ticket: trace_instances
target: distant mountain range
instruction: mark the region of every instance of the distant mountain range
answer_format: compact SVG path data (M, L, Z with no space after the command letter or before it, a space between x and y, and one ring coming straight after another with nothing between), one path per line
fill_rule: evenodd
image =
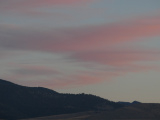
M45 116L54 115L65 114L81 112L88 111L98 111L113 110L125 106L121 103L116 103L99 97L94 95L88 94L62 94L52 90L46 88L40 87L28 87L19 85L3 80L0 79L0 119L15 120L13 119L29 118Z
M140 104L142 102L135 101L131 102L127 102L119 101L120 102L116 102L125 106L129 106L135 104Z

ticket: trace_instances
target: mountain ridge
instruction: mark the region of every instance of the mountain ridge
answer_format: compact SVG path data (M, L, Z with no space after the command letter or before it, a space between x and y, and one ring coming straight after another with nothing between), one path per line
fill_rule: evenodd
M37 87L29 87L18 85L14 83L4 80L0 80L0 119L16 119L25 118L38 117L51 115L66 114L71 113L82 112L92 110L103 110L107 108L108 109L114 109L124 106L122 105L97 96L89 94L69 94L59 93L53 90L47 89L49 88Z

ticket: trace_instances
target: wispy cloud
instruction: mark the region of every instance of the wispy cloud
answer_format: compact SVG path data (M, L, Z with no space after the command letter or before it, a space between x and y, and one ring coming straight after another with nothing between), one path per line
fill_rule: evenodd
M2 26L0 32L1 30L1 35L2 39L0 41L1 45L0 46L6 48L4 47L11 49L23 49L36 50L45 51L56 52L77 51L82 51L105 49L105 48L116 44L128 42L139 41L141 37L142 38L156 36L160 35L160 17L155 17L143 18L142 20L141 18L134 20L128 21L124 21L116 23L96 26L84 26L80 28L72 28L50 29L46 30L40 29L24 28L16 30L14 30L14 32L12 27L8 28L8 26Z
M33 76L40 75L44 76L42 75L50 75L59 74L59 72L50 68L49 68L45 66L39 66L31 65L33 66L25 65L21 65L20 64L19 69L15 69L10 72L21 75L27 75L31 76L32 75Z
M74 58L78 60L89 62L94 62L96 63L109 65L114 66L128 66L136 63L137 62L145 62L149 61L160 60L160 55L159 57L160 52L159 50L155 51L156 50L127 50L123 51L119 50L112 50L112 49L108 51L96 51L79 53L79 54L77 53L73 55L72 54L72 58Z
M71 60L71 66L75 68L69 70L69 74L67 68L60 69L60 62L56 68L50 68L35 66L31 67L23 66L17 66L10 77L17 79L25 78L30 80L32 79L34 80L30 82L33 84L35 79L40 79L39 83L43 84L47 86L55 86L59 87L71 85L83 85L96 83L105 80L109 80L114 77L119 75L123 75L129 72L135 72L143 70L155 69L158 70L156 66L148 65L139 65L138 62L160 61L159 50L150 49L142 48L125 48L126 44L129 43L143 41L145 42L145 39L140 39L160 35L160 16L153 16L149 17L136 18L129 20L125 20L120 22L116 22L111 24L107 24L91 26L87 26L64 28L60 28L54 29L38 27L34 26L34 27L17 26L12 24L0 24L0 45L1 49L6 51L11 50L34 52L40 52L44 54L48 52L52 54L66 54L66 56L63 60L66 62L63 64L68 64L67 60ZM86 64L91 64L94 66L104 67L98 70L94 67L95 68L87 68ZM78 68L81 65L73 64L79 62L82 64L80 73ZM117 48L118 45L124 46L124 48ZM39 77L44 74L44 79L43 77ZM46 79L47 82L42 81ZM73 2L72 0L67 2ZM60 74L62 73L68 73L66 74ZM78 66L77 69L75 66ZM55 76L55 74L59 74Z
M0 8L1 12L14 11L21 10L23 11L35 8L47 7L57 5L74 5L78 4L78 5L82 3L84 5L86 3L94 1L92 0L44 0L46 1L42 0L16 0L12 1L8 0L2 0L0 1L1 5L0 3Z

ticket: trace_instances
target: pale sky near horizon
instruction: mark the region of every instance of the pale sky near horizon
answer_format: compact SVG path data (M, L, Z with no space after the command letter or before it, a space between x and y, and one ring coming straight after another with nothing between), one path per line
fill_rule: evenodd
M93 94L114 101L128 101L130 102L135 100L143 102L156 103L160 103L160 97L159 93L160 89L160 20L160 0L0 0L0 78L23 85L30 86L41 86L65 93L84 93Z

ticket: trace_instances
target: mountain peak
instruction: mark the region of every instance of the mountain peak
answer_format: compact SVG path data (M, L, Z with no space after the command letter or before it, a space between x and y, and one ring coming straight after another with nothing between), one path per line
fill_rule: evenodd
M0 80L0 84L8 84L9 85L11 84L14 85L12 84L16 85L16 84L9 81L8 81L1 79Z

